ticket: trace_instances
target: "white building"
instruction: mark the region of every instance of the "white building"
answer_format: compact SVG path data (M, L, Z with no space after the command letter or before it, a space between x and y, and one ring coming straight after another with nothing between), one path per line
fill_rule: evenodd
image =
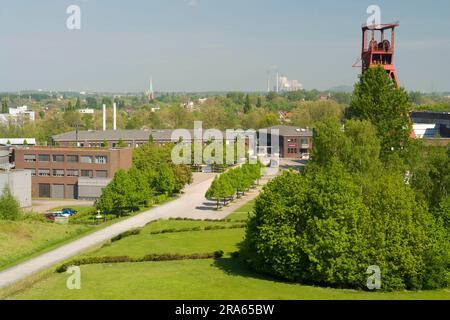
M0 123L8 123L9 121L13 121L24 120L35 121L35 112L33 111L28 110L28 106L19 106L21 107L13 108L9 108L9 112L6 114L0 114Z
M94 112L94 109L88 108L84 108L86 109L79 109L78 112L82 114L94 114L95 110Z
M31 171L27 170L14 170L10 171L0 171L0 197L8 187L13 196L17 199L19 203L21 208L27 207L31 207L32 203L31 192Z
M32 146L36 145L36 139L34 138L0 138L0 145L9 146Z

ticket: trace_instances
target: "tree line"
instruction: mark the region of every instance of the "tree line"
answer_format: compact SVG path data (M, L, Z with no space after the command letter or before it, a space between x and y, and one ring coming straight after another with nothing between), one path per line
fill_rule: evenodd
M158 202L164 201L171 195L181 192L184 187L193 181L191 169L185 165L174 165L171 160L171 154L172 144L161 146L149 141L149 143L137 148L133 152L133 165L128 171L122 170L117 171L113 179L103 191L102 196L96 201L96 208L102 212L107 213L113 213L118 215L139 210L142 207L149 207Z
M231 169L221 174L214 179L210 187L205 194L206 199L215 200L218 210L222 201L224 207L228 202L233 201L235 197L240 197L245 194L246 191L258 184L261 177L261 163L256 164L244 164L237 168Z

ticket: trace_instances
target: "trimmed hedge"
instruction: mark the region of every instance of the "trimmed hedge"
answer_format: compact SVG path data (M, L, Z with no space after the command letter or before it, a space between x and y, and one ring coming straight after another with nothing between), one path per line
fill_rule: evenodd
M112 238L111 241L112 242L118 241L126 237L130 236L139 235L142 229L140 228L135 228L137 229L132 229L122 233Z
M191 260L212 259L210 258L218 259L223 257L224 253L221 249L212 253L196 253L187 255L177 254L150 254L140 258L135 258L127 256L115 256L95 257L91 257L76 259L70 262L61 265L56 268L56 273L62 273L67 271L70 266L77 266L95 264L125 263L130 262L134 263L137 262L145 262L168 261L187 260Z

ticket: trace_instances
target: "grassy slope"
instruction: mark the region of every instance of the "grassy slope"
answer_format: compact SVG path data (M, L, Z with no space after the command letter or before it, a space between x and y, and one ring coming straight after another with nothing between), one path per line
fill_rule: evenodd
M83 224L65 225L59 225L51 222L31 221L4 221L0 220L0 270L6 269L24 261L68 243L88 234L104 228L147 210L149 208L142 208L141 210L130 215L115 219L93 226ZM88 214L94 209L91 207L72 207L73 209L80 210L80 214Z
M374 293L313 287L281 282L257 274L249 270L238 260L227 258L215 261L211 259L203 260L89 265L81 267L81 290L67 290L65 284L69 274L53 274L11 298L17 299L218 299L450 299L450 291L446 290L419 292ZM155 235L150 235L149 232L171 228L182 228L226 223L183 221L158 221L147 226L140 235L125 238L109 246L92 251L88 255L140 255L155 252L178 252L183 253L213 251L219 249L226 251L234 251L243 234L243 229L237 229L189 232ZM240 212L251 211L251 204L237 210L231 217L241 219L246 216Z
M40 251L71 238L75 237L91 229L90 227L81 225L59 225L52 223L33 221L0 221L0 269L4 267Z

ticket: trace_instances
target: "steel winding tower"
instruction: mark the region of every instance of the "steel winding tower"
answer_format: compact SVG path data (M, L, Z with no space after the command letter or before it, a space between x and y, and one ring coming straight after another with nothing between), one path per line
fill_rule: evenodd
M395 23L376 25L363 25L362 30L362 51L361 55L362 67L362 71L364 72L373 67L382 66L386 71L388 75L394 82L399 89L400 85L395 69L394 64L395 38L395 28L399 26L399 22ZM386 31L390 32L390 41L386 37Z

